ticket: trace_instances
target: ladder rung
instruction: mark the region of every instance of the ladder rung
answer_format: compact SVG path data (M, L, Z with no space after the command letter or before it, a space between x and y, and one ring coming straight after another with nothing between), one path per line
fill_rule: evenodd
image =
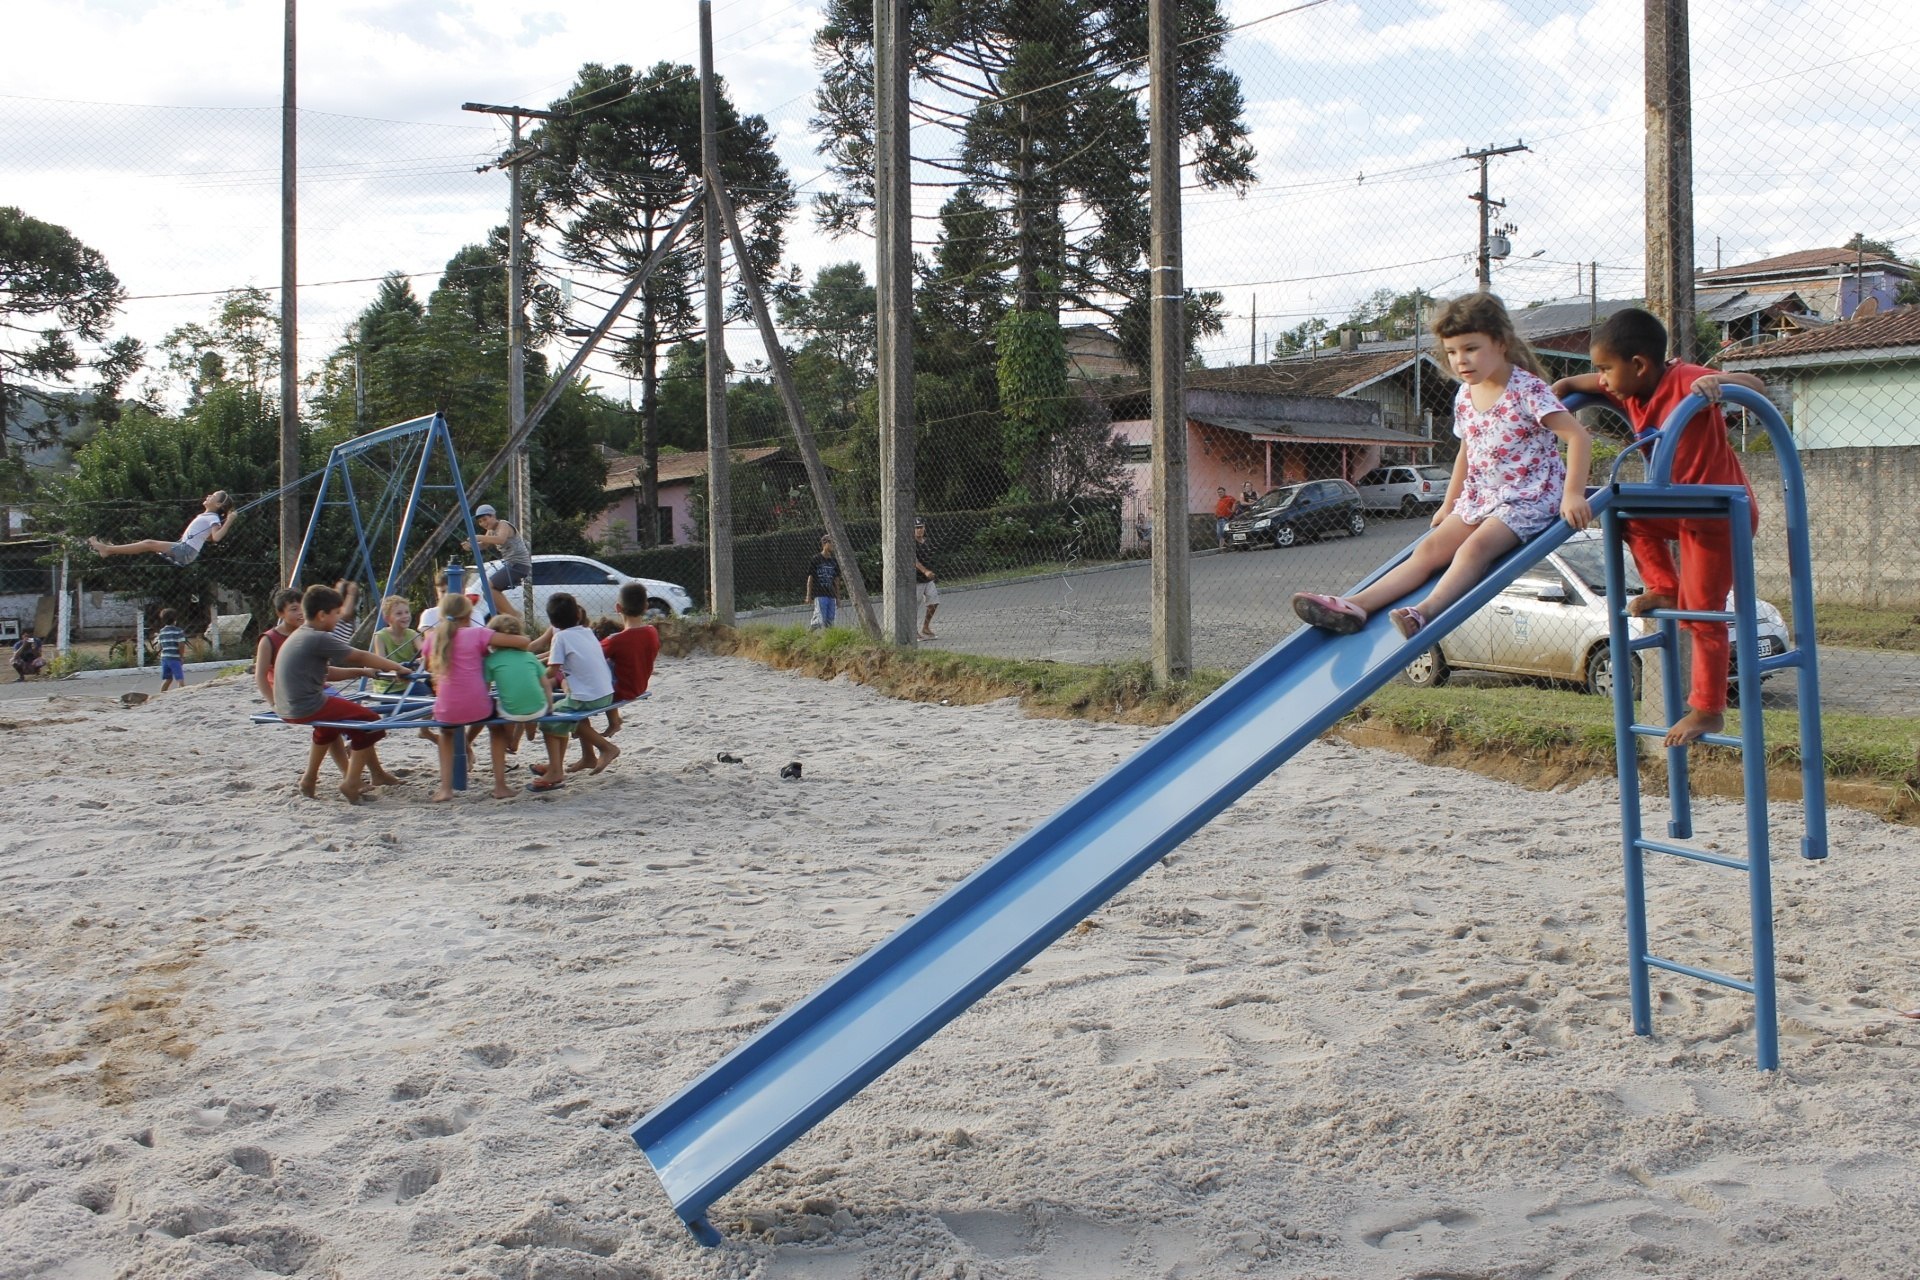
M1648 635L1629 640L1629 650L1636 651L1650 648L1663 647L1666 642L1664 634L1656 631Z
M1660 620L1693 621L1715 621L1732 624L1736 619L1735 613L1728 611L1701 611L1670 609L1657 609L1640 616Z
M1726 747L1737 750L1742 748L1744 742L1739 738L1724 734L1705 734L1696 740L1706 744ZM1637 723L1630 727L1636 735L1645 737L1664 738L1671 728Z
M1635 841L1636 847L1645 851L1663 853L1693 861L1724 867L1743 872L1751 871L1751 864L1747 861L1709 853L1679 845L1643 838Z
M1778 655L1760 658L1759 671L1763 674L1787 668L1795 668L1803 665L1802 651L1795 647Z
M1728 975L1647 954L1642 957L1644 963L1652 967L1724 986L1750 994L1754 994L1755 988L1751 981L1739 979Z

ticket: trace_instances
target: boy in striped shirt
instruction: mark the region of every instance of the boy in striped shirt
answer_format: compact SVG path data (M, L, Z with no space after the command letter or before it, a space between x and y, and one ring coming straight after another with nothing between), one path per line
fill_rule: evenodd
M186 637L184 630L177 625L177 612L172 609L163 609L158 617L162 625L154 640L159 654L162 683L161 692L165 692L176 683L184 687L185 680L182 650Z

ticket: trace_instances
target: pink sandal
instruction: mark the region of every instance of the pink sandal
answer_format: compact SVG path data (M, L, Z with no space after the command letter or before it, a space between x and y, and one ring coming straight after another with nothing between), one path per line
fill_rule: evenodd
M1426 625L1426 620L1418 607L1409 606L1393 610L1390 614L1390 618L1404 637L1411 638Z
M1359 631L1366 623L1369 616L1366 611L1341 597L1314 593L1300 592L1291 597L1293 609L1302 620L1317 628L1337 634L1351 634Z

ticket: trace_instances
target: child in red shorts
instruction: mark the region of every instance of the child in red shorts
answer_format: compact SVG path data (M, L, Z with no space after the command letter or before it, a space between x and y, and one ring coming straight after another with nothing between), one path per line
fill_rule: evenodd
M343 594L331 587L317 585L307 589L302 600L305 624L281 644L274 666L272 685L275 712L286 722L302 724L320 721L378 721L378 714L363 705L329 694L326 683L330 667L370 668L404 676L410 669L379 655L353 648L332 633L345 611ZM377 777L382 772L374 748L385 735L383 730L345 729L316 725L300 789L309 799L315 795L320 764L334 742L344 734L349 748L347 767L339 792L351 803L358 803L363 793L360 777L370 766Z
M1637 434L1657 430L1671 410L1690 394L1700 394L1710 405L1683 429L1670 479L1677 484L1738 485L1753 493L1728 439L1728 428L1719 406L1723 386L1734 385L1765 393L1765 383L1752 375L1724 372L1667 358L1668 334L1660 320L1644 310L1629 307L1615 313L1595 331L1590 349L1595 372L1562 379L1554 384L1555 394L1602 393L1627 416ZM1722 611L1733 585L1730 526L1722 519L1636 519L1626 520L1623 535L1645 583L1645 591L1629 603L1628 613L1638 617L1656 609ZM1724 728L1730 653L1728 627L1720 621L1689 621L1682 624L1693 640L1693 669L1688 713L1672 725L1665 740L1667 746L1685 745ZM1668 543L1680 543L1680 563L1677 570ZM1758 528L1758 505L1751 506L1753 527Z

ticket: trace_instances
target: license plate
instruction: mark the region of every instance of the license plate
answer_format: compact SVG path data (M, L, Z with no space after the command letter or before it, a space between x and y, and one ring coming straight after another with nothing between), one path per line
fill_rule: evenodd
M1235 542L1244 542L1248 540L1248 534L1244 532L1236 532L1231 535L1231 540Z

